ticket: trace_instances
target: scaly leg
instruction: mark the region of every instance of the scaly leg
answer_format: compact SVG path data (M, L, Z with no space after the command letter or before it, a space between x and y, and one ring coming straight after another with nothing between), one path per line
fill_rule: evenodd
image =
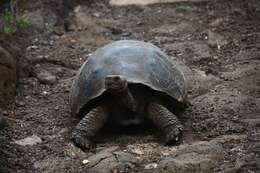
M150 103L147 108L147 109L149 116L149 117L156 126L164 133L166 137L165 140L165 144L169 144L173 143L178 142L182 135L183 127L181 123L177 117L165 107L163 105L156 103Z
M90 111L77 125L72 133L72 139L75 144L83 150L89 150L95 148L95 144L91 141L91 138L95 136L100 129L102 128L106 121L107 120L108 112L107 108L103 106L99 106Z

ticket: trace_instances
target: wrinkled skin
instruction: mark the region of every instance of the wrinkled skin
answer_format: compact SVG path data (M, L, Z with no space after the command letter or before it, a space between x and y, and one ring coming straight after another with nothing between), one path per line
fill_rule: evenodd
M128 85L127 80L124 76L116 75L110 75L105 77L105 84L106 90L108 94L103 103L93 109L85 115L75 128L72 134L72 139L77 146L86 151L95 148L95 145L92 141L92 139L104 125L105 123L110 122L116 124L125 125L138 124L142 123L146 119L150 119L161 131L165 137L165 144L169 144L173 143L178 142L182 134L183 129L182 125L176 116L165 107L159 98L153 97L153 95L147 91L142 89L136 90L131 89Z

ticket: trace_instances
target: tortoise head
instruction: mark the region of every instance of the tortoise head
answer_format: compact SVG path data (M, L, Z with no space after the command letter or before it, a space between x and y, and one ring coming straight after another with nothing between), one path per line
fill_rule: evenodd
M128 84L126 77L119 75L107 75L105 78L105 86L106 90L112 93L118 93L123 92L127 90Z

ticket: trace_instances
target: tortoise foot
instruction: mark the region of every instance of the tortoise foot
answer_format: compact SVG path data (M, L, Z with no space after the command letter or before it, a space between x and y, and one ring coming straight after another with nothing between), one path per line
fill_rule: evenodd
M165 145L175 144L178 143L182 136L182 134L183 128L180 126L176 126L172 128L170 128L170 129L166 135L165 141Z
M96 144L90 140L84 137L77 136L73 136L72 139L72 140L76 146L80 148L84 151L94 151L96 147Z

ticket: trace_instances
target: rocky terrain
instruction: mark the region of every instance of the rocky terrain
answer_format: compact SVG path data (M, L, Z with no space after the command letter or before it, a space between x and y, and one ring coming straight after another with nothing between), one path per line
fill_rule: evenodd
M17 86L15 102L3 107L1 113L8 123L8 127L0 131L0 172L6 173L21 172L32 173L36 172L49 173L57 172L76 173L86 172L93 173L168 173L172 172L185 173L189 172L200 173L214 172L221 173L255 173L260 172L260 22L260 3L256 0L245 1L241 0L213 0L197 2L159 3L147 6L135 5L120 6L110 5L108 1L77 1L70 3L49 0L45 2L40 1L20 6L28 10L28 16L31 21L31 26L23 31L16 46L20 47L24 55L16 54L0 38L0 56L9 60L0 62L0 93L7 93L5 89L10 89L10 94L6 94L5 97L13 96L13 89L1 82L5 80L12 87ZM78 120L71 117L68 101L69 90L73 79L77 71L82 64L95 49L109 42L121 39L133 39L146 41L155 44L170 56L177 58L189 84L189 99L190 105L179 115L185 128L183 138L178 145L170 146L163 146L157 129L153 127L142 127L133 131L109 128L102 130L97 138L98 143L96 152L85 153L73 145L70 139L70 134ZM17 69L10 58L12 56L18 57L20 63ZM18 81L7 76L12 76L18 71Z

